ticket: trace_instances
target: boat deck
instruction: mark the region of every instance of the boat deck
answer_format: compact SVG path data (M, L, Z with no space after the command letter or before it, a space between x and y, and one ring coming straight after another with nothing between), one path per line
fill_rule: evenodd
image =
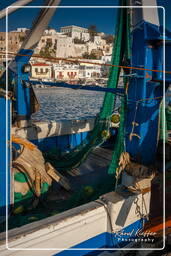
M109 179L108 170L109 165L111 161L112 155L112 149L97 147L88 157L86 161L78 168L72 170L65 174L65 176L69 181L71 188L72 192L77 191L86 186L94 186L94 184L96 184L100 183L105 179ZM70 194L71 193L64 190L61 186L59 190L58 185L54 184L53 191L50 197L50 199L56 195L56 199L60 200L60 197L64 198L64 194L65 195L67 199ZM114 186L114 179L113 181L113 188Z
M111 175L108 175L107 171L111 160L112 154L112 149L97 147L88 157L86 161L78 168L73 170L70 172L65 174L70 184L71 190L69 191L66 190L58 184L54 182L51 187L47 194L42 196L39 200L39 202L35 201L28 206L26 203L26 210L24 207L24 211L19 214L15 215L11 215L9 219L9 229L22 226L35 220L39 220L65 211L97 199L100 195L104 194L113 190L115 183L114 178L111 179ZM5 225L3 228L1 224L0 231L5 230ZM85 189L88 188L88 190Z

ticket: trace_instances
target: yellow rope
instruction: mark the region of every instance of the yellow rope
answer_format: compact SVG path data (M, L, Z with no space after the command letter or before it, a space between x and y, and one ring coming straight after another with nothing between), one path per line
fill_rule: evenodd
M33 151L36 147L37 148L35 145L30 142L27 141L19 137L17 137L14 135L12 135L11 139L13 143L20 144L29 149Z

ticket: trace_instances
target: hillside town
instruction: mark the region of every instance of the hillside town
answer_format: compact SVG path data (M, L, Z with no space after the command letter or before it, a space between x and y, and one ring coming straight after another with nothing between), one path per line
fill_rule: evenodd
M101 32L97 32L96 26L92 25L88 28L79 27L74 25L61 27L59 32L53 28L46 29L37 46L34 53L41 57L33 58L30 61L32 69L31 73L32 79L37 79L45 81L64 81L72 83L89 84L98 84L103 86L106 82L109 69L104 65L96 65L96 63L103 64L110 63L111 59L113 44L114 39L112 35L107 35ZM29 29L25 28L18 28L14 31L10 31L8 34L8 47L9 59L13 57L9 53L16 53L22 45L22 43L29 32ZM1 70L2 68L2 64L5 60L6 40L6 32L0 32L0 52ZM71 58L78 61L72 62L61 59ZM59 58L59 60L49 60L50 57ZM95 63L93 66L90 62Z

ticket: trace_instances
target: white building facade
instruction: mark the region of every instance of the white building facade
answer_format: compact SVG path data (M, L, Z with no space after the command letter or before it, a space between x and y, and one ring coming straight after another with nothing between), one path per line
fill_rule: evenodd
M74 46L72 38L67 36L68 35L60 35L60 37L58 37L56 45L56 57L63 57L61 58L73 57L71 56L75 57L74 50Z
M32 64L32 69L31 74L32 78L39 79L44 79L51 80L52 78L52 65L51 65L44 63L36 63Z
M54 78L57 80L67 81L71 81L78 80L79 78L79 65L54 65L53 70L54 68Z
M101 78L101 67L102 66L93 64L85 63L80 63L79 78L82 79L92 79ZM88 59L88 60L85 59L82 61L87 62L97 62L97 60L92 60ZM102 63L99 59L98 62L98 63Z
M60 28L60 32L65 34L69 36L74 39L75 38L82 39L82 34L84 33L88 33L88 29L73 25L69 26L62 27ZM86 35L83 36L86 37Z

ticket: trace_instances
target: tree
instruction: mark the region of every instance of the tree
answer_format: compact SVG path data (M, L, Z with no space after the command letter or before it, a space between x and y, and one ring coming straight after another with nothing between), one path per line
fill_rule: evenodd
M87 52L83 54L82 57L86 59L97 59L97 57L94 53L90 53L90 54Z
M44 57L48 57L46 58L51 57L52 57L51 53L49 49L50 48L44 47L46 48L41 49L40 54L39 52L40 56Z
M87 52L83 54L82 57L86 59L89 59L89 54Z
M19 41L22 42L24 41L25 37L26 36L23 36L19 35Z
M52 39L47 39L45 48L51 48L52 46Z
M85 44L84 40L78 38L74 38L74 43L77 44Z
M91 25L88 27L88 31L90 35L90 40L93 41L94 37L95 36L96 36L98 32L97 29L96 25Z
M105 39L107 44L109 44L113 43L114 39L114 36L110 34L107 35L103 38Z

